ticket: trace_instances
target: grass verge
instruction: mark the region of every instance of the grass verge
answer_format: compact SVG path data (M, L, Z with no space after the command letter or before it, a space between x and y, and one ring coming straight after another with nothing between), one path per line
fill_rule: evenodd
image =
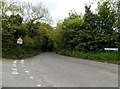
M92 60L104 62L112 63L119 64L120 62L120 56L118 51L112 51L106 52L96 53L92 53L90 52L86 53L77 51L73 51L63 50L59 52L58 53L58 54L62 54L63 55L75 57L80 58Z
M41 51L30 49L16 49L18 50L14 49L9 49L11 50L7 50L4 52L2 52L2 58L11 59L22 59L32 57L38 55Z

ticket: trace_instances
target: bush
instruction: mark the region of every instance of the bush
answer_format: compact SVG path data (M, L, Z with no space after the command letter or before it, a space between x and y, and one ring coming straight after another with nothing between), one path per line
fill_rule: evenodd
M114 51L106 52L97 53L87 52L74 51L66 50L62 50L57 53L70 56L76 57L90 59L100 60L113 61L120 61L119 54L119 52L118 51L112 52Z

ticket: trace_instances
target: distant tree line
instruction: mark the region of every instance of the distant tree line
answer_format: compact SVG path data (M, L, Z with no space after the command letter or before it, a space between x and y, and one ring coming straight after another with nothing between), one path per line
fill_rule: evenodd
M120 17L119 19L120 13L120 1L114 1L114 2L109 0L109 1L98 2L98 8L95 14L91 10L91 5L85 5L85 13L84 15L80 15L75 12L76 11L71 11L68 18L65 18L63 22L59 23L58 24L56 29L59 30L61 29L61 39L59 40L57 40L58 48L59 50L64 51L66 50L71 51L89 52L97 53L100 52L104 52L104 48L119 48L120 50Z
M2 0L1 2L0 0L1 8L2 12L0 16L2 23L2 56L6 58L19 58L17 59L29 57L37 54L43 51L46 51L51 50L52 52L52 42L50 38L49 37L49 33L54 29L48 24L51 20L51 18L49 13L47 9L43 7L41 3L37 5L33 5L30 3L23 3L22 5L18 2L8 2L4 0ZM23 41L23 44L21 45L17 44L17 39L20 37L22 37Z
M120 20L119 16L120 16L118 12L120 11L120 1L113 2L112 0L100 2L98 2L98 8L97 13L93 13L91 10L91 5L85 5L85 13L84 15L78 14L74 11L69 12L69 17L64 19L64 21L59 22L55 28L51 27L50 22L52 21L49 13L48 9L43 6L41 2L36 5L32 5L31 3L22 3L22 4L18 2L8 2L4 0L0 1L0 5L1 5L0 9L2 12L0 15L1 20L2 24L2 54L4 58L10 58L19 59L33 56L41 52L48 51L61 52L66 50L69 51L91 52L95 53L98 52L103 52L105 47L119 47L120 49ZM23 45L18 45L16 42L19 37L22 37L23 41Z

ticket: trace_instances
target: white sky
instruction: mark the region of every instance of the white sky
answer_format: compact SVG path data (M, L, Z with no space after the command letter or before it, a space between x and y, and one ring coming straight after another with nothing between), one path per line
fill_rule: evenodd
M69 14L70 10L74 10L78 13L80 13L84 14L84 8L85 4L89 4L89 2L92 3L92 1L95 1L94 2L91 8L93 12L94 10L95 12L95 10L97 6L97 5L96 1L99 1L97 0L20 0L18 1L28 2L35 3L42 2L43 5L47 8L48 8L49 11L51 15L54 22L53 23L54 26L59 20L64 20L65 17L68 17L68 12Z

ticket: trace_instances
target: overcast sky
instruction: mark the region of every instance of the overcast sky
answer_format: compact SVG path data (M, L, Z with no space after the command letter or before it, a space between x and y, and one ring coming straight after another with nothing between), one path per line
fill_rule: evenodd
M80 13L84 14L84 8L85 4L88 4L93 2L94 1L93 6L92 4L91 10L95 12L95 10L97 6L97 5L96 1L99 1L97 0L18 0L20 1L27 2L31 2L35 4L35 3L42 2L43 5L47 8L48 8L49 11L52 17L53 21L53 25L54 25L60 20L64 20L64 18L68 17L68 12L69 14L70 10L74 10L78 13Z

